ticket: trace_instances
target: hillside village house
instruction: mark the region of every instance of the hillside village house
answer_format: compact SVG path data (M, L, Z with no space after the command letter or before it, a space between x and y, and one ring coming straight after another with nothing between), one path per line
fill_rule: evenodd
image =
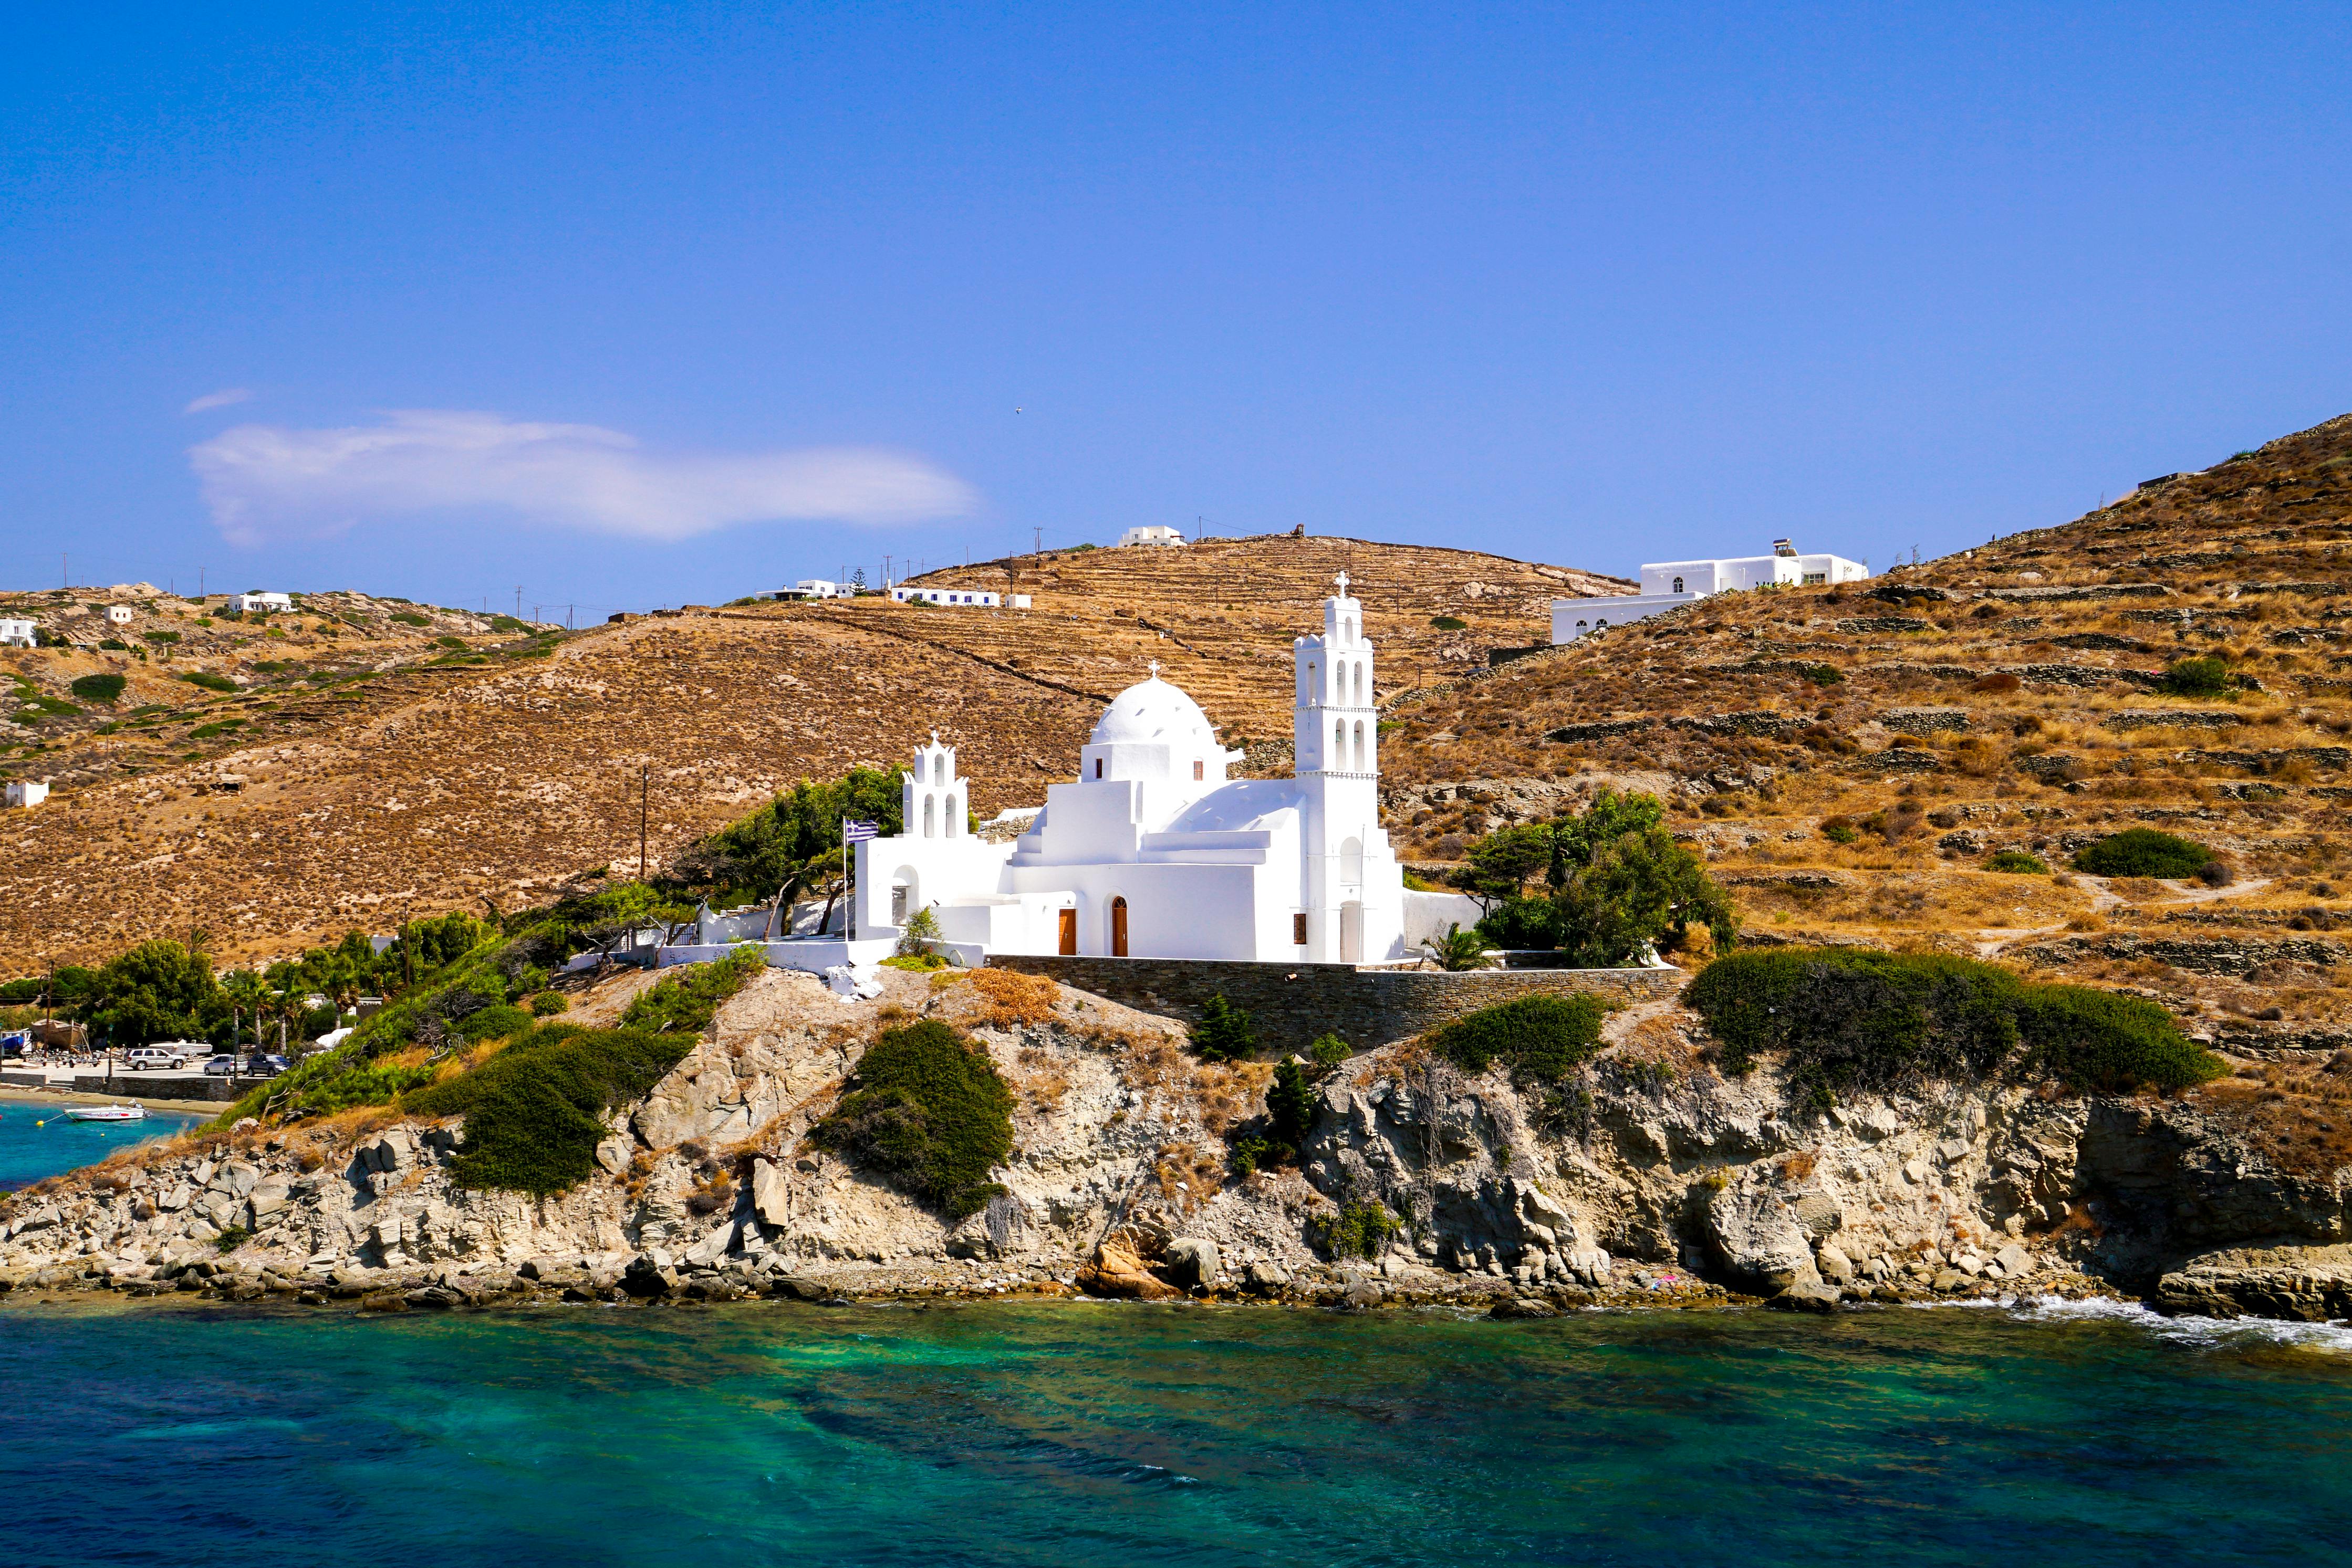
M775 597L779 600L816 601L845 596L840 584L827 580L800 580L791 588L779 591Z
M1864 580L1871 575L1866 565L1827 554L1799 554L1790 539L1779 539L1769 556L1643 564L1641 569L1639 595L1555 600L1552 605L1552 643L1565 643L1612 625L1622 625L1690 603L1717 592L1777 584L1812 585Z
M30 648L37 646L37 623L31 619L0 618L0 645Z
M47 781L17 780L8 782L0 792L0 806L8 809L30 808L41 804L50 792Z
M228 610L240 613L258 612L264 613L290 611L293 607L290 596L283 592L251 591L229 596L227 603Z
M901 585L890 589L889 596L896 602L918 601L936 605L971 605L995 608L1003 603L1003 596L995 591L960 588L928 588Z
M1342 573L1339 593L1323 601L1323 631L1295 641L1294 779L1229 779L1243 753L1223 747L1197 703L1156 673L1116 696L1080 751L1078 779L1049 787L1046 805L1014 842L988 842L967 831L968 782L957 775L954 748L933 743L918 750L914 770L903 775L904 833L856 845L858 936L895 937L914 911L930 908L946 940L982 954L1048 954L1240 960L1381 962L1405 956L1408 894L1379 815L1374 651Z
M105 611L105 617L109 623L117 626L127 626L133 621L134 611L129 606L116 604L108 606Z
M1143 546L1183 546L1186 541L1181 531L1173 528L1162 526L1132 527L1124 531L1118 541L1119 547Z

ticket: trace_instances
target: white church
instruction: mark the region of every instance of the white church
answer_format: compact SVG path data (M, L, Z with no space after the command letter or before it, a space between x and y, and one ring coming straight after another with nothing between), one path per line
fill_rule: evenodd
M1156 674L1118 695L1080 750L1078 779L1049 787L1047 802L1015 842L987 842L967 831L969 783L958 775L954 748L933 742L917 750L914 770L902 775L904 832L856 844L853 948L898 935L913 912L930 908L944 939L970 959L999 953L1371 964L1405 957L1410 899L1396 859L1378 817L1379 743L1372 649L1344 572L1323 607L1322 633L1295 640L1294 777L1286 779L1229 779L1243 754L1223 748L1198 704Z

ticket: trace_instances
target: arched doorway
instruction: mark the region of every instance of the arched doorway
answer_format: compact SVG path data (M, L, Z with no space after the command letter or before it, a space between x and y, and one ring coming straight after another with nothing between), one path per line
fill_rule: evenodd
M1339 959L1342 963L1356 964L1362 962L1364 907L1361 902L1350 900L1340 904L1340 924Z
M1115 896L1109 905L1109 941L1110 956L1123 957L1129 955L1129 905L1123 896Z

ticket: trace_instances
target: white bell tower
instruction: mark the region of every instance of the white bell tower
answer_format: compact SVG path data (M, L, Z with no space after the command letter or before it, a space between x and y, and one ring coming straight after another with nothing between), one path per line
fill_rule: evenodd
M1306 937L1298 956L1309 961L1357 963L1387 956L1402 926L1392 852L1379 821L1379 745L1373 647L1364 632L1361 603L1348 594L1349 578L1343 570L1336 579L1338 592L1323 601L1323 632L1295 640L1294 770L1304 799L1301 882Z
M956 840L964 836L968 781L957 778L955 748L941 745L934 729L929 745L916 748L913 771L901 773L903 835L912 838Z

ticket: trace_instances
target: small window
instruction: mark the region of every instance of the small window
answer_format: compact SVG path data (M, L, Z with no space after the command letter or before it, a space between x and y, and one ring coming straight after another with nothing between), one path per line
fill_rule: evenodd
M1095 778L1099 780L1103 776L1103 758L1097 758L1095 762Z
M1824 585L1827 581L1827 574L1823 572L1808 572L1803 574L1803 584L1807 586Z
M1685 580L1682 577L1678 576L1673 579L1672 591L1678 594L1685 592Z
M1205 774L1205 766L1204 761L1197 759L1192 762L1192 779L1196 781L1204 781Z
M1292 924L1292 941L1294 945L1304 946L1307 940L1307 915L1303 913L1294 913Z

